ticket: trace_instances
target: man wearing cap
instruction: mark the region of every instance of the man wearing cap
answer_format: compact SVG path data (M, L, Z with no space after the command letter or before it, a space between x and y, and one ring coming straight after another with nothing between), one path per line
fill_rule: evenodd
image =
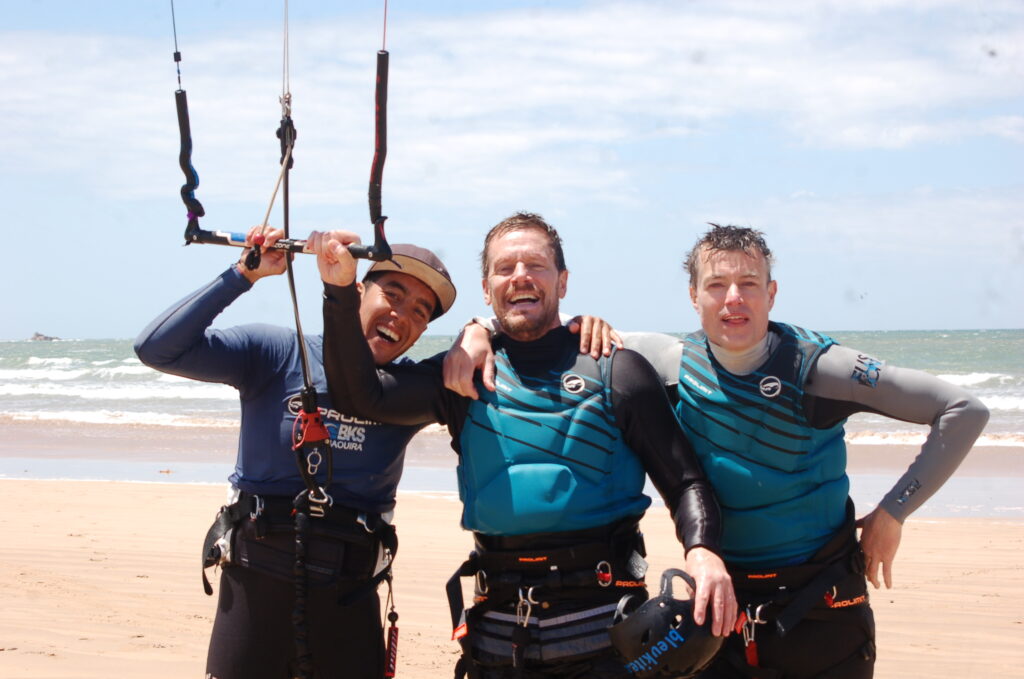
M206 676L213 679L294 677L297 637L292 625L294 602L295 531L291 515L293 499L305 488L292 448L303 380L296 332L287 328L258 324L211 330L214 318L262 277L281 274L286 269L285 253L269 248L283 233L268 230L259 268L250 271L240 262L157 317L138 337L134 348L142 363L167 373L236 387L242 408L239 444L230 497L207 541L217 540L221 572L218 607L208 653ZM377 585L388 572L395 545L394 530L390 524L407 444L421 426L388 425L351 416L332 405L324 375L322 336L304 337L320 414L328 432L334 473L328 485L326 459L315 477L333 501L323 518L313 518L305 548L309 590L305 613L306 645L318 677L380 678L384 671L384 642ZM374 263L359 286L359 320L376 366L394 363L420 337L429 322L449 310L457 293L443 264L431 251L413 245L392 245L393 261Z

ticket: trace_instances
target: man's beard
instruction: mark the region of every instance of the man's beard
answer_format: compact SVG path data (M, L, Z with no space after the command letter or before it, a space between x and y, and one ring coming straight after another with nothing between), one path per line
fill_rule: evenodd
M545 335L555 323L558 317L557 307L547 309L546 305L541 314L535 315L525 315L514 313L514 309L507 309L503 318L499 318L503 330L511 339L523 342L536 340Z

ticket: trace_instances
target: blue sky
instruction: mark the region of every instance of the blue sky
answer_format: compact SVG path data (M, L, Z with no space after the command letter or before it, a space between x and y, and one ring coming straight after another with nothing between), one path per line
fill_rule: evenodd
M453 310L430 330L449 334L483 307L477 256L486 229L517 209L540 212L561 231L571 274L563 311L601 314L625 330L689 331L697 326L679 261L709 221L764 229L776 254L779 291L774 318L822 330L1022 328L1024 316L1024 5L1015 0L968 3L957 0L602 2L414 2L391 0L387 46L391 54L389 149L383 187L390 239L429 246L444 257L461 292ZM5 132L0 172L12 251L4 270L0 338L22 339L36 331L63 337L132 337L164 307L216 276L238 253L215 245L181 247L184 225L174 100L176 82L169 3L53 1L11 4L0 32L0 121ZM282 39L281 2L177 0L183 84L188 93L205 228L240 231L261 221L277 172ZM301 238L313 229L348 228L369 236L366 190L373 143L372 106L375 53L381 42L382 2L290 2L291 85L298 136L292 180L292 234ZM217 320L222 325L254 321L292 323L284 277L263 281ZM320 329L320 287L312 257L299 257L296 272L305 330Z

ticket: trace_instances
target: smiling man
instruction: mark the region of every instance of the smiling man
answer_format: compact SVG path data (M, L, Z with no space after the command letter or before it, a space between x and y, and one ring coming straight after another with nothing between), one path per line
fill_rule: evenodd
M345 247L354 236L340 231L318 259L325 284L325 365L332 394L361 416L412 426L438 421L447 425L457 455L463 527L474 533L476 550L457 575L476 577L476 602L459 625L463 607L458 577L448 585L453 622L465 651L458 670L485 679L512 677L626 677L632 675L612 649L607 631L622 596L632 594L636 603L646 598L644 548L637 524L652 500L644 494L645 472L663 497L685 549L686 567L696 579L696 620L703 622L709 607L715 633L728 633L736 614L731 585L718 554L719 512L693 451L676 422L658 376L641 356L626 349L598 359L578 352L579 343L558 319L559 302L566 292L568 274L558 233L538 215L519 212L490 229L482 253L483 293L505 331L495 342L498 388L475 401L444 388L440 355L434 364L376 367L369 358L368 347L358 323L354 264Z
M215 317L261 278L285 271L285 252L269 248L282 234L281 230L268 231L259 267L251 271L240 262L160 315L139 335L134 348L143 363L164 372L204 381L228 384L239 390L241 419L237 459L230 481L232 498L218 518L221 574L218 605L208 653L206 676L212 679L278 679L295 675L296 635L291 623L295 605L295 542L293 499L306 488L292 448L303 380L297 333L288 328L256 324L210 330ZM334 502L320 518L314 518L305 544L309 591L305 614L308 646L316 676L379 679L384 674L384 645L377 585L390 567L394 530L390 523L407 444L421 426L389 425L361 418L328 396L323 366L323 342L320 336L304 337L321 416L330 436L334 480L327 485L327 463L314 476ZM442 262L429 249L393 244L393 261L375 263L357 288L359 327L374 365L390 365L418 339L429 323L449 309L457 293Z
M699 676L703 679L754 677L864 679L872 676L875 656L873 619L864 576L879 588L879 568L886 586L892 585L892 566L900 540L903 521L943 485L968 452L987 421L987 409L973 395L923 372L894 367L813 331L768 320L779 286L772 276L772 254L760 232L748 228L712 225L686 256L685 266L690 278L689 295L703 329L682 339L654 333L622 333L626 346L643 354L661 375L680 420L718 496L723 516L722 551L744 613L743 635L732 635L717 663ZM855 523L847 473L843 424L855 412L872 412L931 427L918 457L873 510ZM448 379L449 386L470 398L483 390L466 388L466 370L483 369L485 389L494 390L487 366L492 359L486 329L469 325L458 349L468 357ZM863 529L858 543L855 524Z

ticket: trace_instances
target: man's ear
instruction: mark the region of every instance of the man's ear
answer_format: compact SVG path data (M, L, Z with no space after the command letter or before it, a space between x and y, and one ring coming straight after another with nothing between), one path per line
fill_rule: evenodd
M366 287L365 286L363 282L359 281L355 283L358 294L359 294L361 298L365 292Z
M482 287L484 300L486 305L491 306L491 296L488 284L487 277L482 280Z
M774 279L768 282L768 292L769 296L768 309L770 310L774 307L774 302L777 291L777 283Z
M695 310L699 311L697 303L697 291L695 287L691 286L689 288L689 292L691 304Z
M567 280L569 272L568 270L564 270L559 273L558 282L558 298L563 299L567 292Z

